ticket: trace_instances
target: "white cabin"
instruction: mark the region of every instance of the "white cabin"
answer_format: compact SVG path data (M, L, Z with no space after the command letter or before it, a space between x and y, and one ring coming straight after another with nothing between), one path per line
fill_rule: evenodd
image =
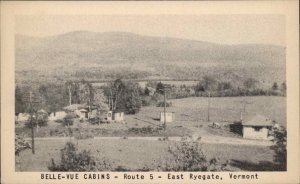
M166 118L166 123L169 123L175 121L175 112L166 112L166 117L164 116L164 112L161 112L160 115L160 122L164 122L164 118Z
M273 125L273 123L270 119L263 116L258 115L249 121L242 123L243 129L243 138L252 139L256 139L267 140L269 136L269 132Z

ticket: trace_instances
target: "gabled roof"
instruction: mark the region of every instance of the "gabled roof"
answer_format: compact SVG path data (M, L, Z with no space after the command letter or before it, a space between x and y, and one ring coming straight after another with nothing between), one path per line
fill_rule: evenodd
M47 114L47 112L43 109L41 109L37 112L39 113L43 113Z
M270 119L261 115L256 115L255 117L248 121L242 123L243 126L273 126L273 121Z
M89 112L85 109L81 109L78 111L83 112Z

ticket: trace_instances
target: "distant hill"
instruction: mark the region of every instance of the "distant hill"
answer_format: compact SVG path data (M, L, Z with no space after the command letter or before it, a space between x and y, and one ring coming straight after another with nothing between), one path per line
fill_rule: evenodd
M193 40L164 37L154 37L122 32L110 32L100 33L84 31L78 31L49 37L31 37L20 35L15 35L16 57L16 78L17 82L33 81L35 78L49 80L55 79L63 80L69 78L76 78L99 79L121 77L146 78L190 78L197 79L206 74L222 77L223 76L228 80L239 80L239 78L254 77L263 82L268 83L274 81L281 82L285 80L285 48L281 46L252 44L246 45L224 45Z

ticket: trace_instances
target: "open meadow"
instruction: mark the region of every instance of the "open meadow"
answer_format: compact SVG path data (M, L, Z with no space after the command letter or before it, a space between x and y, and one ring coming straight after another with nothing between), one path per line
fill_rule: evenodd
M36 137L45 138L36 141L36 154L32 155L29 149L21 152L19 156L16 156L16 171L48 171L47 167L53 157L55 161L60 161L60 151L64 146L66 142L70 140L77 145L80 150L91 150L92 155L99 160L105 160L109 162L115 170L135 170L156 168L161 163L165 162L168 155L168 147L176 142L171 140L165 141L160 141L154 137L176 137L189 136L195 134L199 135L202 139L202 149L209 159L214 157L223 162L231 159L231 169L236 170L269 170L273 168L263 163L271 162L274 154L270 147L262 141L243 139L241 135L234 134L227 129L214 129L209 126L212 122L217 122L223 125L231 123L240 119L240 111L243 110L243 102L247 101L246 110L243 117L246 121L256 114L261 114L271 118L285 126L286 124L286 115L285 110L286 102L286 98L282 97L244 97L210 98L210 123L206 119L208 98L197 98L189 98L168 100L172 102L172 107L167 108L167 111L175 112L176 116L175 121L167 124L167 128L165 132L161 127L162 123L159 120L159 114L164 108L152 106L143 107L140 112L134 115L125 115L125 123L116 122L110 123L92 124L88 122L80 122L76 120L73 125L69 129L60 123L52 122L48 122L48 125L35 130ZM30 129L19 124L16 128L16 133L30 140ZM152 137L156 140L147 140L139 139L139 137ZM107 137L107 139L97 139L97 137ZM128 137L137 137L137 139L128 139ZM54 137L62 137L58 140ZM72 139L67 138L72 135Z
M226 125L240 120L240 112L244 110L243 102L247 102L243 116L243 120L246 121L258 114L268 117L286 127L286 97L277 97L261 96L259 97L226 97L210 98L210 123L207 121L208 101L209 99L204 97L198 97L168 100L172 103L172 107L168 107L167 111L175 112L175 121L171 123L167 123L167 130L162 132L161 127L162 124L159 120L159 114L163 111L163 107L150 106L141 108L140 112L134 115L125 115L125 123L119 123L115 122L111 123L92 124L87 122L83 122L75 121L73 125L70 127L72 131L72 136L89 136L91 137L114 136L188 136L194 133L201 135L199 136L210 135L214 135L236 137L240 136L225 130L221 130L213 129L208 126L213 122L217 122ZM59 123L49 121L47 127L41 127L36 134L37 137L49 137L56 136L63 137L71 135L68 128ZM30 129L23 126L20 122L16 127L16 133L30 138Z
M91 151L92 156L99 160L104 160L109 163L110 163L113 169L119 168L121 170L136 170L156 168L166 162L169 154L167 150L170 145L174 144L174 141L159 141L137 140L122 139L108 140L85 139L87 140L70 140L80 148L79 151L86 149ZM262 161L271 162L273 158L273 152L268 147L258 146L218 144L202 144L202 149L205 155L207 155L207 159L210 159L214 157L219 159L221 163L225 163L228 159L232 160L230 168L237 171L247 169L264 170L265 168L260 165ZM48 171L48 167L51 162L51 157L58 163L60 160L60 151L64 146L68 139L63 140L45 140L36 142L36 152L34 156L29 149L25 150L19 154L21 155L16 157L16 171ZM253 166L255 168L247 168L246 162Z

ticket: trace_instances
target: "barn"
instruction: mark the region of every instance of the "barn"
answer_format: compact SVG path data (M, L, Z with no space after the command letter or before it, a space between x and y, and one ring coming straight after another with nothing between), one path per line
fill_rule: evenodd
M243 138L252 139L256 139L267 140L269 136L269 132L271 128L272 128L274 124L272 120L263 116L259 115L256 116L250 120L242 123L243 129Z

